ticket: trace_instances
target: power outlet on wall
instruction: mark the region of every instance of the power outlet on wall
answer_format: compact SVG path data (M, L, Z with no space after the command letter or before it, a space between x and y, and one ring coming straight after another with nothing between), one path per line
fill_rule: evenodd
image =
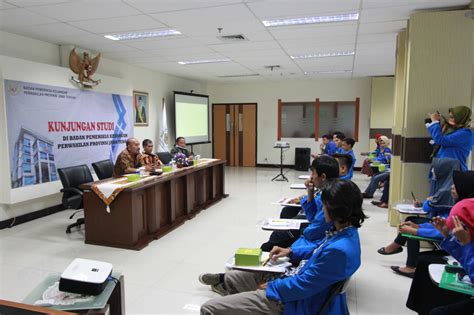
M268 164L268 158L266 156L264 159L264 162Z

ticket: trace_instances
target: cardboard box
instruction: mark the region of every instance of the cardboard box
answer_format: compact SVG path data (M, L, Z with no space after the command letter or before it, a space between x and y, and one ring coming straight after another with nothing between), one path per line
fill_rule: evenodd
M235 254L235 265L238 266L258 266L261 264L261 260L262 250L259 248L238 248Z

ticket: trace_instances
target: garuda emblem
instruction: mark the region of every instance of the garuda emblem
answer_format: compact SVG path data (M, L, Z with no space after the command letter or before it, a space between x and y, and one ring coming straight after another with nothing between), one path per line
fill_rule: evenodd
M90 59L88 52L84 52L82 60L76 52L74 47L71 51L69 57L69 64L70 68L74 73L78 74L78 78L71 77L72 81L84 88L91 88L99 84L101 80L93 80L92 76L97 70L100 59L100 53L92 59Z

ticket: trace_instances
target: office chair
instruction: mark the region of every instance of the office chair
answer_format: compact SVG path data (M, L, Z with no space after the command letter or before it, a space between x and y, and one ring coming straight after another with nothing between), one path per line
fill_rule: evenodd
M158 152L157 151L156 156L157 154L161 162L165 165L169 163L172 159L172 157L170 153L168 152Z
M113 162L109 159L105 160L99 161L98 162L92 163L92 166L99 180L100 180L112 177L113 173L114 166Z
M345 293L346 290L348 286L350 280L350 276L349 278L339 281L332 285L330 289L327 297L317 314L321 315L326 313L326 309L334 298L338 295L341 294ZM348 314L349 314L349 310L346 302L346 309Z
M83 209L83 191L79 187L80 185L85 183L92 182L93 178L91 173L87 165L81 165L77 166L63 168L59 168L58 172L63 188L59 191L63 193L62 203L65 208L72 209ZM69 234L71 233L71 228L84 224L84 218L78 218L76 222L67 226L66 233ZM71 219L79 212L84 210L80 210L73 213L70 217Z

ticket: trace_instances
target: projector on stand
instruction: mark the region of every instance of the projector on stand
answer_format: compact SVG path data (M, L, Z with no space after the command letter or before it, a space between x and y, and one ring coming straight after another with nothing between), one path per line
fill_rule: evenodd
M289 145L289 143L282 141L276 141L274 145L275 148L287 148L291 147Z
M62 291L87 295L99 295L106 287L112 272L112 264L106 262L77 258L66 268L66 269L62 274L59 283L59 290Z

